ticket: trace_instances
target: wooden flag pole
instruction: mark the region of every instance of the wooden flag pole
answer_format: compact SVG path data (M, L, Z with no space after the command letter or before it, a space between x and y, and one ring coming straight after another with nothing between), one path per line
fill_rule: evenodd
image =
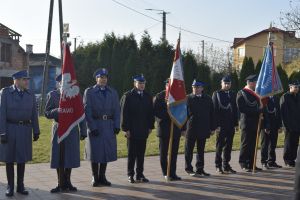
M169 181L170 176L170 172L171 162L172 154L173 138L173 128L174 124L172 120L171 122L170 132L169 143L168 154L168 158L167 173L167 181Z
M256 165L257 156L257 152L259 140L261 125L261 124L263 117L263 113L260 113L259 118L257 132L256 137L256 141L255 152L253 160L252 172L254 175L255 171Z

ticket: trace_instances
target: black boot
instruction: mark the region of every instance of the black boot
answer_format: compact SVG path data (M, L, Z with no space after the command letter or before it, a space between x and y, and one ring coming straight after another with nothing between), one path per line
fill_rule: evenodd
M14 195L14 163L6 163L6 171L7 179L8 183L6 192L6 196L10 197Z
M64 186L61 187L60 185L59 168L56 169L57 173L57 177L58 183L56 187L50 190L51 193L57 193L65 190L67 188Z
M92 171L92 181L91 185L94 187L97 187L99 184L99 177L98 173L99 167L98 163L93 163L92 161L91 165Z
M24 177L25 167L25 163L20 163L22 164L17 164L17 192L23 195L28 195L28 191L26 189L25 191L24 182Z
M100 164L99 175L99 183L102 185L107 186L111 186L111 182L109 182L106 178L106 174L105 176L107 165L107 163L102 163Z
M70 168L66 168L65 171L66 188L68 188L70 192L71 191L77 191L77 188L73 186L70 179L71 177L71 173L72 169Z

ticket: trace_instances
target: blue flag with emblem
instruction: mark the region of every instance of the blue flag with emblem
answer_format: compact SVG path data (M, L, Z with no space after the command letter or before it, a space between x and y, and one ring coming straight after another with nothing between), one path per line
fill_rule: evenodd
M255 90L256 94L261 98L262 98L274 95L282 92L283 90L282 84L274 61L273 46L272 42L270 42L265 51L261 69L258 78Z

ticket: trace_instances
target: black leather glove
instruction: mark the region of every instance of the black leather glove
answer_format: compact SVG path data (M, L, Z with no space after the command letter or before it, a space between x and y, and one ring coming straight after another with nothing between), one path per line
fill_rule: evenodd
M39 139L39 135L37 134L35 135L33 135L33 141L37 141Z
M99 131L97 129L92 131L89 133L93 136L98 136L99 135Z
M80 138L80 140L83 140L87 137L82 135L81 135Z
M115 135L119 134L120 130L119 128L115 128L114 130L114 134L117 134Z
M0 134L0 143L2 144L6 144L8 142L8 138L6 134Z

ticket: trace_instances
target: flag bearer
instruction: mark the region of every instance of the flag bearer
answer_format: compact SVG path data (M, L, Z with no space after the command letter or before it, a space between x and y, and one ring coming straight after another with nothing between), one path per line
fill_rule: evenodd
M257 76L255 75L249 75L246 79L247 85L241 90L237 94L237 106L240 113L241 142L239 159L239 163L243 171L247 172L251 172L253 164L255 151L256 141L257 130L258 126L259 116L262 111L263 107L259 98L254 91L256 86ZM256 167L256 172L262 169L257 167Z
M171 119L168 112L166 99L166 90L163 90L155 96L154 101L154 113L156 118L157 124L157 135L159 139L160 161L163 175L166 179L167 177L168 151L169 147L170 133ZM181 178L177 176L176 172L176 168L177 156L179 147L180 137L185 134L185 126L181 130L173 123L173 137L172 154L170 166L170 175L169 180L174 181L181 180ZM168 78L165 82L167 88L169 80Z
M29 77L26 70L20 71L12 75L14 82L12 86L4 88L0 91L0 132L1 136L0 153L0 161L6 163L6 172L8 184L6 192L6 196L14 196L14 163L17 163L17 192L23 195L28 195L28 191L24 188L24 181L25 163L32 160L32 139L37 142L40 133L38 119L36 100L34 93L28 89L29 83Z
M72 168L78 168L80 165L80 146L79 139L83 140L86 136L86 127L85 120L81 121L79 125L79 131L77 126L73 128L69 135L64 140L64 158L63 162L64 170L63 175L64 181L62 181L65 185L60 185L59 177L60 159L60 148L58 142L58 127L59 121L58 117L59 109L59 103L61 94L60 89L62 76L61 74L56 77L57 85L57 89L52 91L48 93L45 108L45 116L49 119L53 119L52 130L52 140L51 155L50 164L51 168L56 169L58 177L58 185L49 192L56 193L65 190L73 191L77 191L77 188L72 185L71 180L71 174Z

